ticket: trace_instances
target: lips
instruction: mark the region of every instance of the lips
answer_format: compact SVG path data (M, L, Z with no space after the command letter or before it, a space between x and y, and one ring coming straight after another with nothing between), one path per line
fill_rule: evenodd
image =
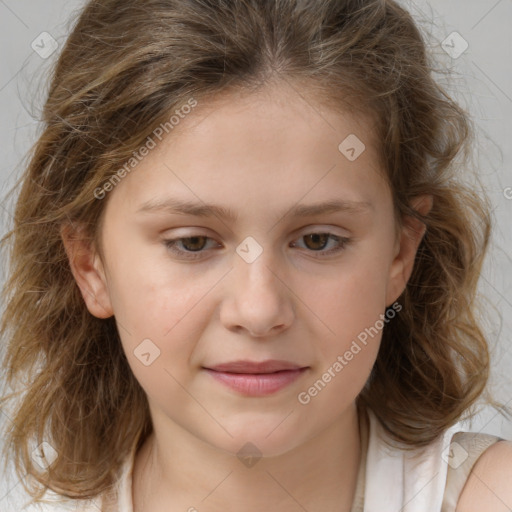
M291 362L280 360L268 360L259 362L244 360L239 360L231 362L217 365L205 368L215 371L228 373L249 374L265 374L277 372L285 370L298 370L305 367Z
M216 381L229 388L239 394L247 396L260 397L275 393L285 388L290 385L298 379L307 371L309 367L304 367L288 361L270 360L259 362L242 360L212 366L211 368L203 367L204 371L208 374Z

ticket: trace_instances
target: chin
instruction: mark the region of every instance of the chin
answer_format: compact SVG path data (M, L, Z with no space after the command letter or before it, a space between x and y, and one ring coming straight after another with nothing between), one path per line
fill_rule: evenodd
M301 439L295 439L293 433L288 430L280 429L276 429L269 435L272 429L259 429L252 426L245 429L238 429L238 431L229 430L234 438L228 438L219 439L215 446L228 453L239 458L250 457L252 456L257 458L264 457L276 457L287 453L301 443ZM278 421L273 428L279 423Z

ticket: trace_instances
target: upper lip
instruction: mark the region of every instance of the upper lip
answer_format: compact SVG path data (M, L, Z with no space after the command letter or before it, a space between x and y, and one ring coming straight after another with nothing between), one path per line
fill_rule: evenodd
M245 360L238 360L205 368L212 370L221 372L240 373L250 373L255 374L270 373L285 370L296 370L304 367L288 361L280 360L268 360L260 362Z

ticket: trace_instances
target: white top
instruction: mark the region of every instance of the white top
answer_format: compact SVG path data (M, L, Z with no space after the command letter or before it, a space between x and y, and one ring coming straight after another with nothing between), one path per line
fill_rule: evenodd
M484 449L501 439L493 435L458 431L456 425L447 430L441 437L427 446L407 452L398 448L389 448L383 443L389 436L371 410L368 410L369 431L365 420L361 422L361 438L362 452L354 503L350 512L454 512L458 497L473 465ZM33 504L21 509L22 512L63 512L67 511L94 512L103 511L100 497L90 501L69 500L65 503L56 503L58 496L48 491L47 496L53 502ZM132 495L132 474L135 450L123 465L117 485L118 498L116 506L107 512L133 512Z

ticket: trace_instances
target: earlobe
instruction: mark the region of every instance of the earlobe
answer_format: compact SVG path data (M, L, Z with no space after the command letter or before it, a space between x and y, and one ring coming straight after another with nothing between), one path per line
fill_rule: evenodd
M395 302L405 289L413 270L417 251L426 230L426 226L419 220L411 216L407 216L404 220L399 239L397 242L395 257L391 265L387 289L386 304L388 307ZM422 195L415 197L410 206L424 216L429 213L433 205L433 195Z
M95 251L92 243L84 234L82 227L76 228L67 224L62 226L60 231L72 273L79 288L86 305L90 313L97 318L108 318L114 315L108 291L108 287L104 270L99 254Z

